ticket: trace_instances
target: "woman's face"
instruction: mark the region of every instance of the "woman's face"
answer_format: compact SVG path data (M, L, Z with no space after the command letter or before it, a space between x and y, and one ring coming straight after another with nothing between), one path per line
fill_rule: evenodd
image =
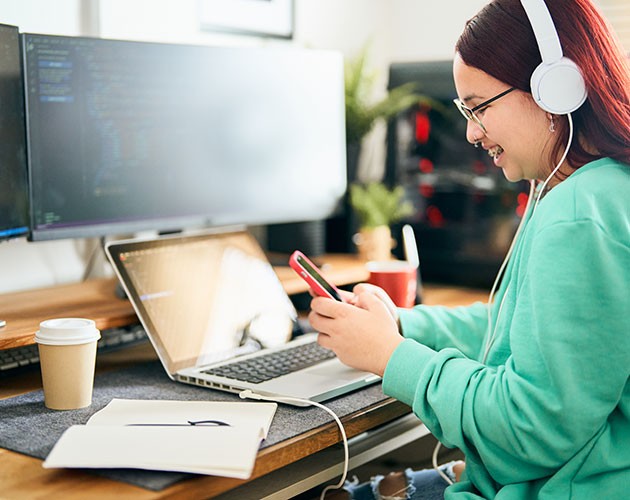
M547 113L537 106L529 93L517 89L475 112L486 130L472 120L468 120L466 136L467 140L472 143L480 141L482 146L493 159L496 166L502 169L506 178L514 182L524 179L545 179L551 170L548 160L551 146L552 133L549 129L550 121ZM458 96L468 108L473 108L479 104L509 89L509 85L496 79L479 69L466 65L457 53L454 62L454 78Z

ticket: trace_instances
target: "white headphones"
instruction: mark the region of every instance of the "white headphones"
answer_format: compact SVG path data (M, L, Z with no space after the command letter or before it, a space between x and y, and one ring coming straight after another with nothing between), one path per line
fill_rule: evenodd
M564 57L560 41L551 16L544 0L520 0L533 29L542 59L542 63L533 72L531 78L531 93L538 106L549 113L561 115L573 112L583 104L587 96L586 86L579 67L570 59Z

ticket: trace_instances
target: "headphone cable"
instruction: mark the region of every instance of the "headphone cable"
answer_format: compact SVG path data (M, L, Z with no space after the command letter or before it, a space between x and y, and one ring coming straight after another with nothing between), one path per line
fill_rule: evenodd
M560 160L556 166L542 184L538 193L532 214L532 217L544 192L545 188L550 180L557 172L560 168L564 162L568 154L573 138L574 131L573 130L573 122L572 118L571 113L567 114L569 129L569 134L567 144Z

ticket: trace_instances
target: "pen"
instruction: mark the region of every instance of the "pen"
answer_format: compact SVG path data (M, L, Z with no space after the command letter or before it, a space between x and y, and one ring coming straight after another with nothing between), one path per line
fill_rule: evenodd
M174 423L139 423L125 424L128 426L191 426L231 426L230 424L219 420L201 420L199 421L187 421L187 423L180 423L182 424Z

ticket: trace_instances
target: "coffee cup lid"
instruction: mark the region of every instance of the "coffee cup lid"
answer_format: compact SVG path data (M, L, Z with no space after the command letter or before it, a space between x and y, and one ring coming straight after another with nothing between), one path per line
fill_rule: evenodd
M93 320L78 318L58 318L44 321L40 323L40 329L36 332L35 339L37 343L49 345L71 345L88 343L100 339L100 333Z

